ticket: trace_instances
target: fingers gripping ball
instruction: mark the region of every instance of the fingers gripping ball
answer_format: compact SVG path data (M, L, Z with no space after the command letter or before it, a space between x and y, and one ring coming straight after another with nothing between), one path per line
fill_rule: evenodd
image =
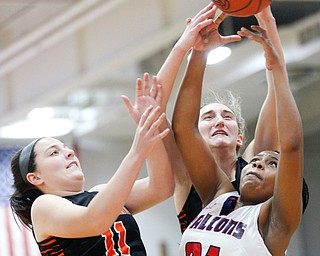
M231 16L238 17L248 17L260 12L268 6L270 5L271 1L272 0L212 0L215 5L222 11L227 14Z

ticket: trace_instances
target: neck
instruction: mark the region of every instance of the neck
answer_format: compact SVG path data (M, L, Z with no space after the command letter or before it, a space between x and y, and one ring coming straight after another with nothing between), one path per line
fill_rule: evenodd
M233 148L231 152L231 150L227 148L219 148L215 149L212 149L212 153L217 164L226 174L230 180L230 181L234 181L235 177L235 165L237 160L237 156L235 151Z

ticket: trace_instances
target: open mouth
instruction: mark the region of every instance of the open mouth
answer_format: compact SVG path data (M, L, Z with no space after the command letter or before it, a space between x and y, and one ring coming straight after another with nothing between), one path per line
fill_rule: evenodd
M215 131L212 135L212 136L223 135L228 136L226 132L222 130L219 130Z
M78 167L78 165L76 161L72 161L67 167L68 168L73 167L75 167L73 166Z

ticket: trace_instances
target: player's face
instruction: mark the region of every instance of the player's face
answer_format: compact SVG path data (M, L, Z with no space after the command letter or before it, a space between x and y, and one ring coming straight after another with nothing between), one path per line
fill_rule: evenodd
M83 189L84 177L78 158L75 156L74 151L69 148L59 141L53 138L43 138L37 143L35 147L36 159L36 169L34 173L37 177L39 183L44 193L51 193L55 194L55 191L61 191L78 192Z
M242 137L239 133L239 129L237 121L235 116L233 112L229 108L222 104L216 103L212 103L203 107L200 111L199 123L198 124L199 131L201 135L211 148L215 148L230 147L234 149L242 145Z
M251 201L252 200L256 203L264 202L273 196L274 187L275 179L278 168L279 157L279 153L272 151L263 151L252 158L249 164L243 168L241 175L240 194L246 197L250 194Z

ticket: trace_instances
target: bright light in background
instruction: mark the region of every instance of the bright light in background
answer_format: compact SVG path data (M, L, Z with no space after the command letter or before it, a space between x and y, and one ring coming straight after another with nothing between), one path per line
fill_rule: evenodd
M209 52L207 59L207 64L210 65L215 64L222 61L228 57L229 57L231 53L231 49L227 47L223 46L221 47L219 47Z
M208 65L212 65L220 62L227 58L231 55L231 49L227 47L223 46L221 47L219 47L209 52L209 53L207 57L207 63ZM190 53L188 56L188 61L190 58Z
M27 116L29 120L48 120L53 118L55 114L55 112L53 108L49 107L45 107L43 108L35 108L29 112Z
M19 139L24 138L55 137L62 136L67 134L71 132L73 128L73 123L71 120L64 118L54 118L55 112L53 108L46 107L44 108L36 108L29 112L26 120L21 121L13 123L11 125L0 127L0 137L7 138L15 138Z
M37 120L32 121L28 120L17 122L7 126L1 127L0 132L0 137L7 138L15 138L19 139L26 138L53 137L66 135L71 132L73 128L73 124L70 120L66 119L51 119L49 120Z

